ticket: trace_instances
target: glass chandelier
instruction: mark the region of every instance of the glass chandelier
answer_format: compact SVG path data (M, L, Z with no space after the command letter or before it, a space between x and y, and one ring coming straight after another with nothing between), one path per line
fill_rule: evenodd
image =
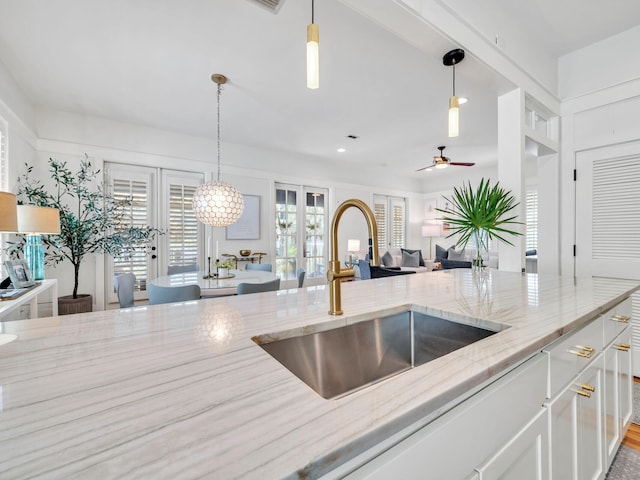
M198 221L207 225L218 227L226 227L236 222L242 214L244 207L244 202L242 194L230 184L220 180L220 100L222 85L226 83L227 79L223 74L212 74L212 81L217 84L217 180L213 182L207 182L198 186L193 197L193 209Z

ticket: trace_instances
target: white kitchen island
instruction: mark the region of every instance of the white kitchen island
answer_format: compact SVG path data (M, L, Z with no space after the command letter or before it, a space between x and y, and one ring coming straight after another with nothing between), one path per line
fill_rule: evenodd
M537 372L553 363L554 341L596 319L628 298L639 285L630 281L593 278L580 279L492 271L476 276L469 270L444 271L342 284L343 317L328 316L328 288L313 287L258 294L4 323L4 332L18 334L18 340L0 347L0 478L197 478L230 479L313 478L375 472L366 464L393 444L402 441L440 417L482 387L505 384L505 372L526 372L531 367ZM433 361L337 399L323 399L251 340L255 336L274 339L326 329L372 318L381 313L392 313L411 308L428 314L485 327L497 327L498 333ZM561 384L554 392L545 377L542 396L551 396L546 407L550 412L560 400ZM488 459L477 466L485 479L496 464ZM451 444L451 463L463 452ZM484 389L468 400L481 405ZM549 422L531 417L536 427Z

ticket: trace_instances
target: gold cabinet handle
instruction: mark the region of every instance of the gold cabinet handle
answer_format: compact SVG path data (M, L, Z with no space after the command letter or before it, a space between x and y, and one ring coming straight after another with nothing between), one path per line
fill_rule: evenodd
M589 352L573 350L569 350L568 352L584 358L591 358L591 353Z
M626 315L613 315L611 318L611 320L616 321L622 323L629 323L631 317Z
M622 351L627 352L630 350L631 346L631 345L625 343L621 343L621 344L614 345L616 349Z
M579 349L590 353L594 352L594 349L591 347L579 345L575 345L575 347Z
M582 384L580 389L591 392L595 392L595 387L591 385L587 384Z
M576 391L578 394L584 397L589 398L591 397L591 393L582 389L580 389Z

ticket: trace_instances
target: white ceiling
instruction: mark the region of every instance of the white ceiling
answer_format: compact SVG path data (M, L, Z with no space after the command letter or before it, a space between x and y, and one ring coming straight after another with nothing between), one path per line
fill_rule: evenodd
M446 137L447 100L451 92L451 69L442 65L442 54L457 46L435 33L423 37L420 50L362 17L337 0L316 1L316 23L320 26L321 89L308 91L305 84L305 54L306 26L310 21L311 1L286 0L276 15L248 0L0 0L0 57L23 90L36 105L215 139L215 85L209 80L212 73L223 73L230 79L222 97L222 141L288 151L379 169L394 175L416 177L415 170L430 163L438 145L448 145L446 154L456 161L475 161L481 167L496 162L496 96L511 88L507 81L469 55L456 71L458 94L471 98L461 109L461 136L453 140ZM591 11L591 4L604 5L593 0L540 0L533 2L484 0L484 8L493 8L527 26L534 18L541 38L558 55L623 29L640 5L636 0L609 1L604 12ZM459 9L478 2L474 0L446 0ZM610 9L611 3L623 5L627 10ZM337 147L347 147L347 153L336 153ZM351 134L359 136L356 141L345 138Z

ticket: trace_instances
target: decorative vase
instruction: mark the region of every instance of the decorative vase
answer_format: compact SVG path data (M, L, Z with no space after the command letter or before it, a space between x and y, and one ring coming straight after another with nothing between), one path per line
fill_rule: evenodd
M480 272L485 270L488 266L489 257L488 250L488 235L486 231L480 230L476 230L474 233L474 237L476 244L476 255L472 263L474 273L475 272Z

